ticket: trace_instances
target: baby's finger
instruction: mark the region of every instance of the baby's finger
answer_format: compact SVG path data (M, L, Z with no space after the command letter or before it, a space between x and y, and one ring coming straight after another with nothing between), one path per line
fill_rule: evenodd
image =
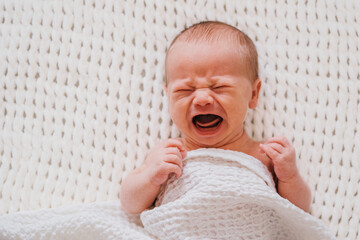
M174 154L168 154L166 157L166 158L165 162L167 163L174 164L181 168L183 168L183 163L182 158L181 158Z
M272 147L267 144L260 144L260 147L270 159L274 159L278 157L279 156L279 152L278 152L272 148Z
M277 143L281 145L286 148L287 147L291 144L290 143L286 137L284 136L278 136L271 138L267 141L264 143Z
M185 151L182 151L180 152L182 156L182 159L186 158L187 154L187 153L186 149Z
M177 156L181 159L182 159L182 155L180 149L176 147L168 147L165 149L165 153L168 154L173 154Z
M166 147L175 147L179 149L181 156L182 159L186 157L187 153L187 152L183 143L182 139L178 138L174 138L176 139L169 139L167 143Z
M165 167L164 168L166 172L167 175L168 173L168 175L172 173L174 173L178 179L182 174L182 170L178 165L170 163L166 163Z
M265 153L265 151L263 149L264 144L262 143L258 145L260 146L259 147L260 153Z
M185 151L185 148L183 143L181 139L179 138L171 138L165 141L165 147L176 147L180 149L181 150Z
M264 144L268 146L269 146L279 153L279 154L283 153L284 149L284 147L278 143L267 143L269 144Z
M175 147L179 148L180 151L186 151L185 147L181 139L179 138L174 138L166 140L164 144L165 144L165 147Z

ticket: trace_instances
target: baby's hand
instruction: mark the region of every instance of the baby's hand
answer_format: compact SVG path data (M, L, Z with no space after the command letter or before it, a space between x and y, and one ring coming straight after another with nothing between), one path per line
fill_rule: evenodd
M284 182L288 182L297 177L298 173L296 162L296 156L294 147L291 144L285 137L274 137L262 144L260 144L260 150L266 154L272 161L274 166L274 170L278 180Z
M179 178L182 174L182 170L184 165L182 160L186 157L186 151L184 146L180 139L169 139L162 142L150 150L146 158L145 163L146 170L145 171L151 184L159 186L165 182L168 178L170 174L175 174Z

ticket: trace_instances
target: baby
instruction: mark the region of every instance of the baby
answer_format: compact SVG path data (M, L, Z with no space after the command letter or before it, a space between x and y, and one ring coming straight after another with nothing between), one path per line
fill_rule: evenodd
M263 142L254 141L248 136L243 127L247 111L256 107L261 87L261 81L258 75L257 51L254 44L249 37L236 28L221 22L201 22L190 27L181 32L173 41L167 53L165 66L166 84L165 90L168 98L171 117L182 134L182 138L165 140L150 150L143 164L129 174L122 184L121 193L121 201L123 209L129 213L139 213L152 206L160 190L161 185L172 175L181 176L184 165L183 161L188 151L203 148L218 148L242 152L256 158L262 162L272 174L277 183L277 193L308 213L310 207L311 195L309 188L300 175L296 165L296 157L294 148L285 137L275 137Z

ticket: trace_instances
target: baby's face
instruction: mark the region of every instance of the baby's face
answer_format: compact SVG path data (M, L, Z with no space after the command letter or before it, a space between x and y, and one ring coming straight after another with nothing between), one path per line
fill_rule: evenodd
M212 43L202 42L194 43L190 42L178 41L173 46L168 54L166 67L167 79L168 84L166 89L169 102L170 113L173 121L182 133L186 142L198 147L221 147L235 140L243 134L243 125L248 109L256 106L259 91L261 84L260 80L253 81L249 81L246 67L242 63L240 58L233 43Z

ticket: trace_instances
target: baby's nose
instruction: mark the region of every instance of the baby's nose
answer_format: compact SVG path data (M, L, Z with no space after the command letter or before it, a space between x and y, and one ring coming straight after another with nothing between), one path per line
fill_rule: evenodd
M208 89L200 89L196 90L194 94L195 94L193 101L193 104L201 106L204 106L209 104L213 104L214 102L214 100L210 93Z

